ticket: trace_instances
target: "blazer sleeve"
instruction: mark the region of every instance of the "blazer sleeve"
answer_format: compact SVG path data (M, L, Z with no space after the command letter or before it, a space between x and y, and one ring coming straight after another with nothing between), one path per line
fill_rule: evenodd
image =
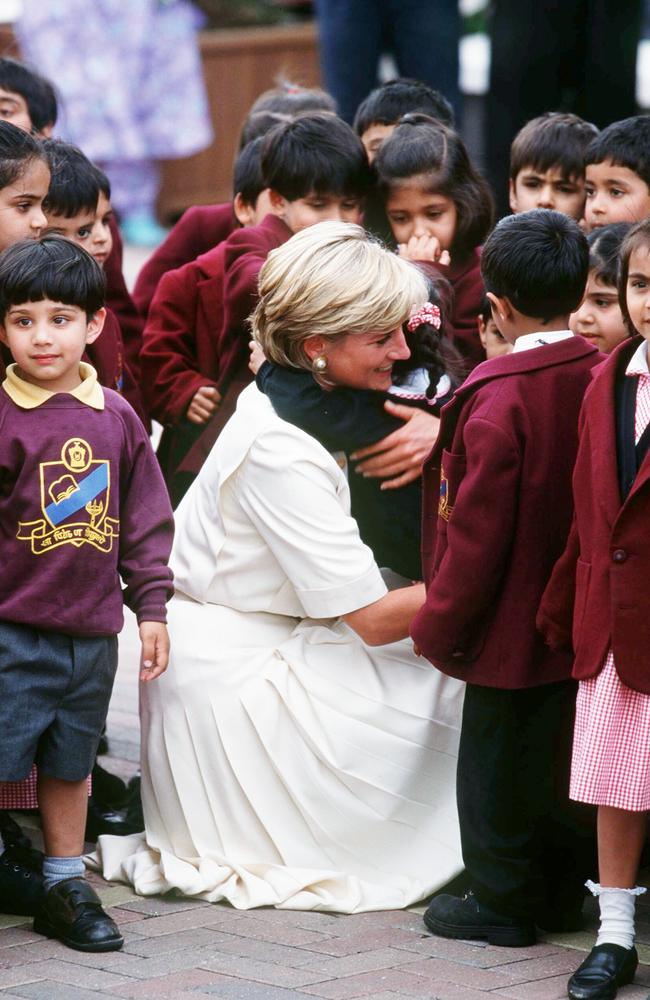
M155 293L144 330L141 358L145 399L150 414L164 424L178 424L184 415L196 391L203 386L217 387L211 379L200 373L196 349L196 332L198 301L198 273L192 263L181 268L164 274Z
M133 290L133 299L140 316L146 318L160 280L167 272L179 268L211 248L211 245L204 245L200 223L201 217L200 206L191 206L173 227L164 241L154 252L140 271Z
M428 589L425 603L413 620L411 634L416 644L430 661L444 663L456 658L460 660L470 651L478 627L493 603L500 586L509 555L516 520L521 471L522 455L515 441L502 428L483 418L468 419L463 432L465 472L458 486L449 519L446 523L447 544L442 558Z

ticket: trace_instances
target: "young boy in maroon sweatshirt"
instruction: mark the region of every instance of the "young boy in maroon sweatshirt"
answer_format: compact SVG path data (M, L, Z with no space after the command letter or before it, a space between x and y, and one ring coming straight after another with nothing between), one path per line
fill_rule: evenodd
M594 847L588 815L568 799L568 773L576 691L570 654L550 651L535 628L536 612L556 559L564 547L572 517L571 476L577 450L578 413L599 352L568 330L568 317L581 301L588 272L588 244L574 221L558 212L537 210L505 218L487 240L480 263L495 322L505 339L514 345L513 353L479 365L443 410L439 439L424 469L423 565L428 599L411 626L416 647L442 671L467 682L458 766L458 803L464 860L471 887L462 899L443 894L433 899L423 919L435 934L517 947L535 943L535 923L548 929L569 929L579 923L584 881Z
M168 657L165 603L171 595L171 573L167 566L173 531L171 508L147 434L131 407L117 392L99 386L94 368L81 362L82 354L103 330L105 278L98 264L82 249L62 236L18 242L0 257L0 338L15 358L0 389L0 549L6 570L0 581L0 781L21 781L38 764L38 795L44 835L43 898L35 917L34 930L82 951L107 951L121 948L122 937L84 877L82 856L87 802L87 783L107 711L117 663L117 633L122 629L124 600L137 615L142 646L141 680L149 682L165 670Z

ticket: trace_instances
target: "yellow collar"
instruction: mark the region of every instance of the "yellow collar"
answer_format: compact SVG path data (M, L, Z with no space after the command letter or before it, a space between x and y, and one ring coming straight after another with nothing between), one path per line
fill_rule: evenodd
M24 409L31 409L36 408L56 394L48 390L28 382L17 374L17 364L12 364L7 367L6 376L2 386L14 403ZM104 396L101 386L97 383L97 373L91 365L80 361L79 370L81 381L79 386L71 390L69 394L90 407L97 410L103 410L105 405Z

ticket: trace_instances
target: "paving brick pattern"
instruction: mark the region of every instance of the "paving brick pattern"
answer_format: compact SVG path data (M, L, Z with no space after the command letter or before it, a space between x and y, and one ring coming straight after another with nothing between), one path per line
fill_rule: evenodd
M559 1000L566 997L566 980L593 943L593 926L581 934L548 937L532 948L510 949L431 937L421 921L422 909L344 916L271 910L235 911L227 906L174 898L137 898L127 886L109 884L93 873L90 878L125 936L122 952L96 955L75 952L32 932L30 919L0 915L0 1000L96 1000L107 997L141 1000L197 1000L201 997L228 1000L437 1000ZM136 771L138 754L137 673L138 652L133 623L130 619L121 640L120 667L109 719L111 754L106 766L127 778ZM620 1000L650 1000L650 906L641 897L639 947L642 962L635 984L618 992Z

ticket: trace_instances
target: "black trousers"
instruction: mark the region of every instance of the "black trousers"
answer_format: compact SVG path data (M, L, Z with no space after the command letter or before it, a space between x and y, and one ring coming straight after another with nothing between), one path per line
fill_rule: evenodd
M468 685L465 698L458 765L457 790L464 863L478 899L504 915L533 919L549 908L555 914L571 906L582 895L584 880L595 872L595 810L568 799L569 772L577 685L571 680L523 690L505 690Z

